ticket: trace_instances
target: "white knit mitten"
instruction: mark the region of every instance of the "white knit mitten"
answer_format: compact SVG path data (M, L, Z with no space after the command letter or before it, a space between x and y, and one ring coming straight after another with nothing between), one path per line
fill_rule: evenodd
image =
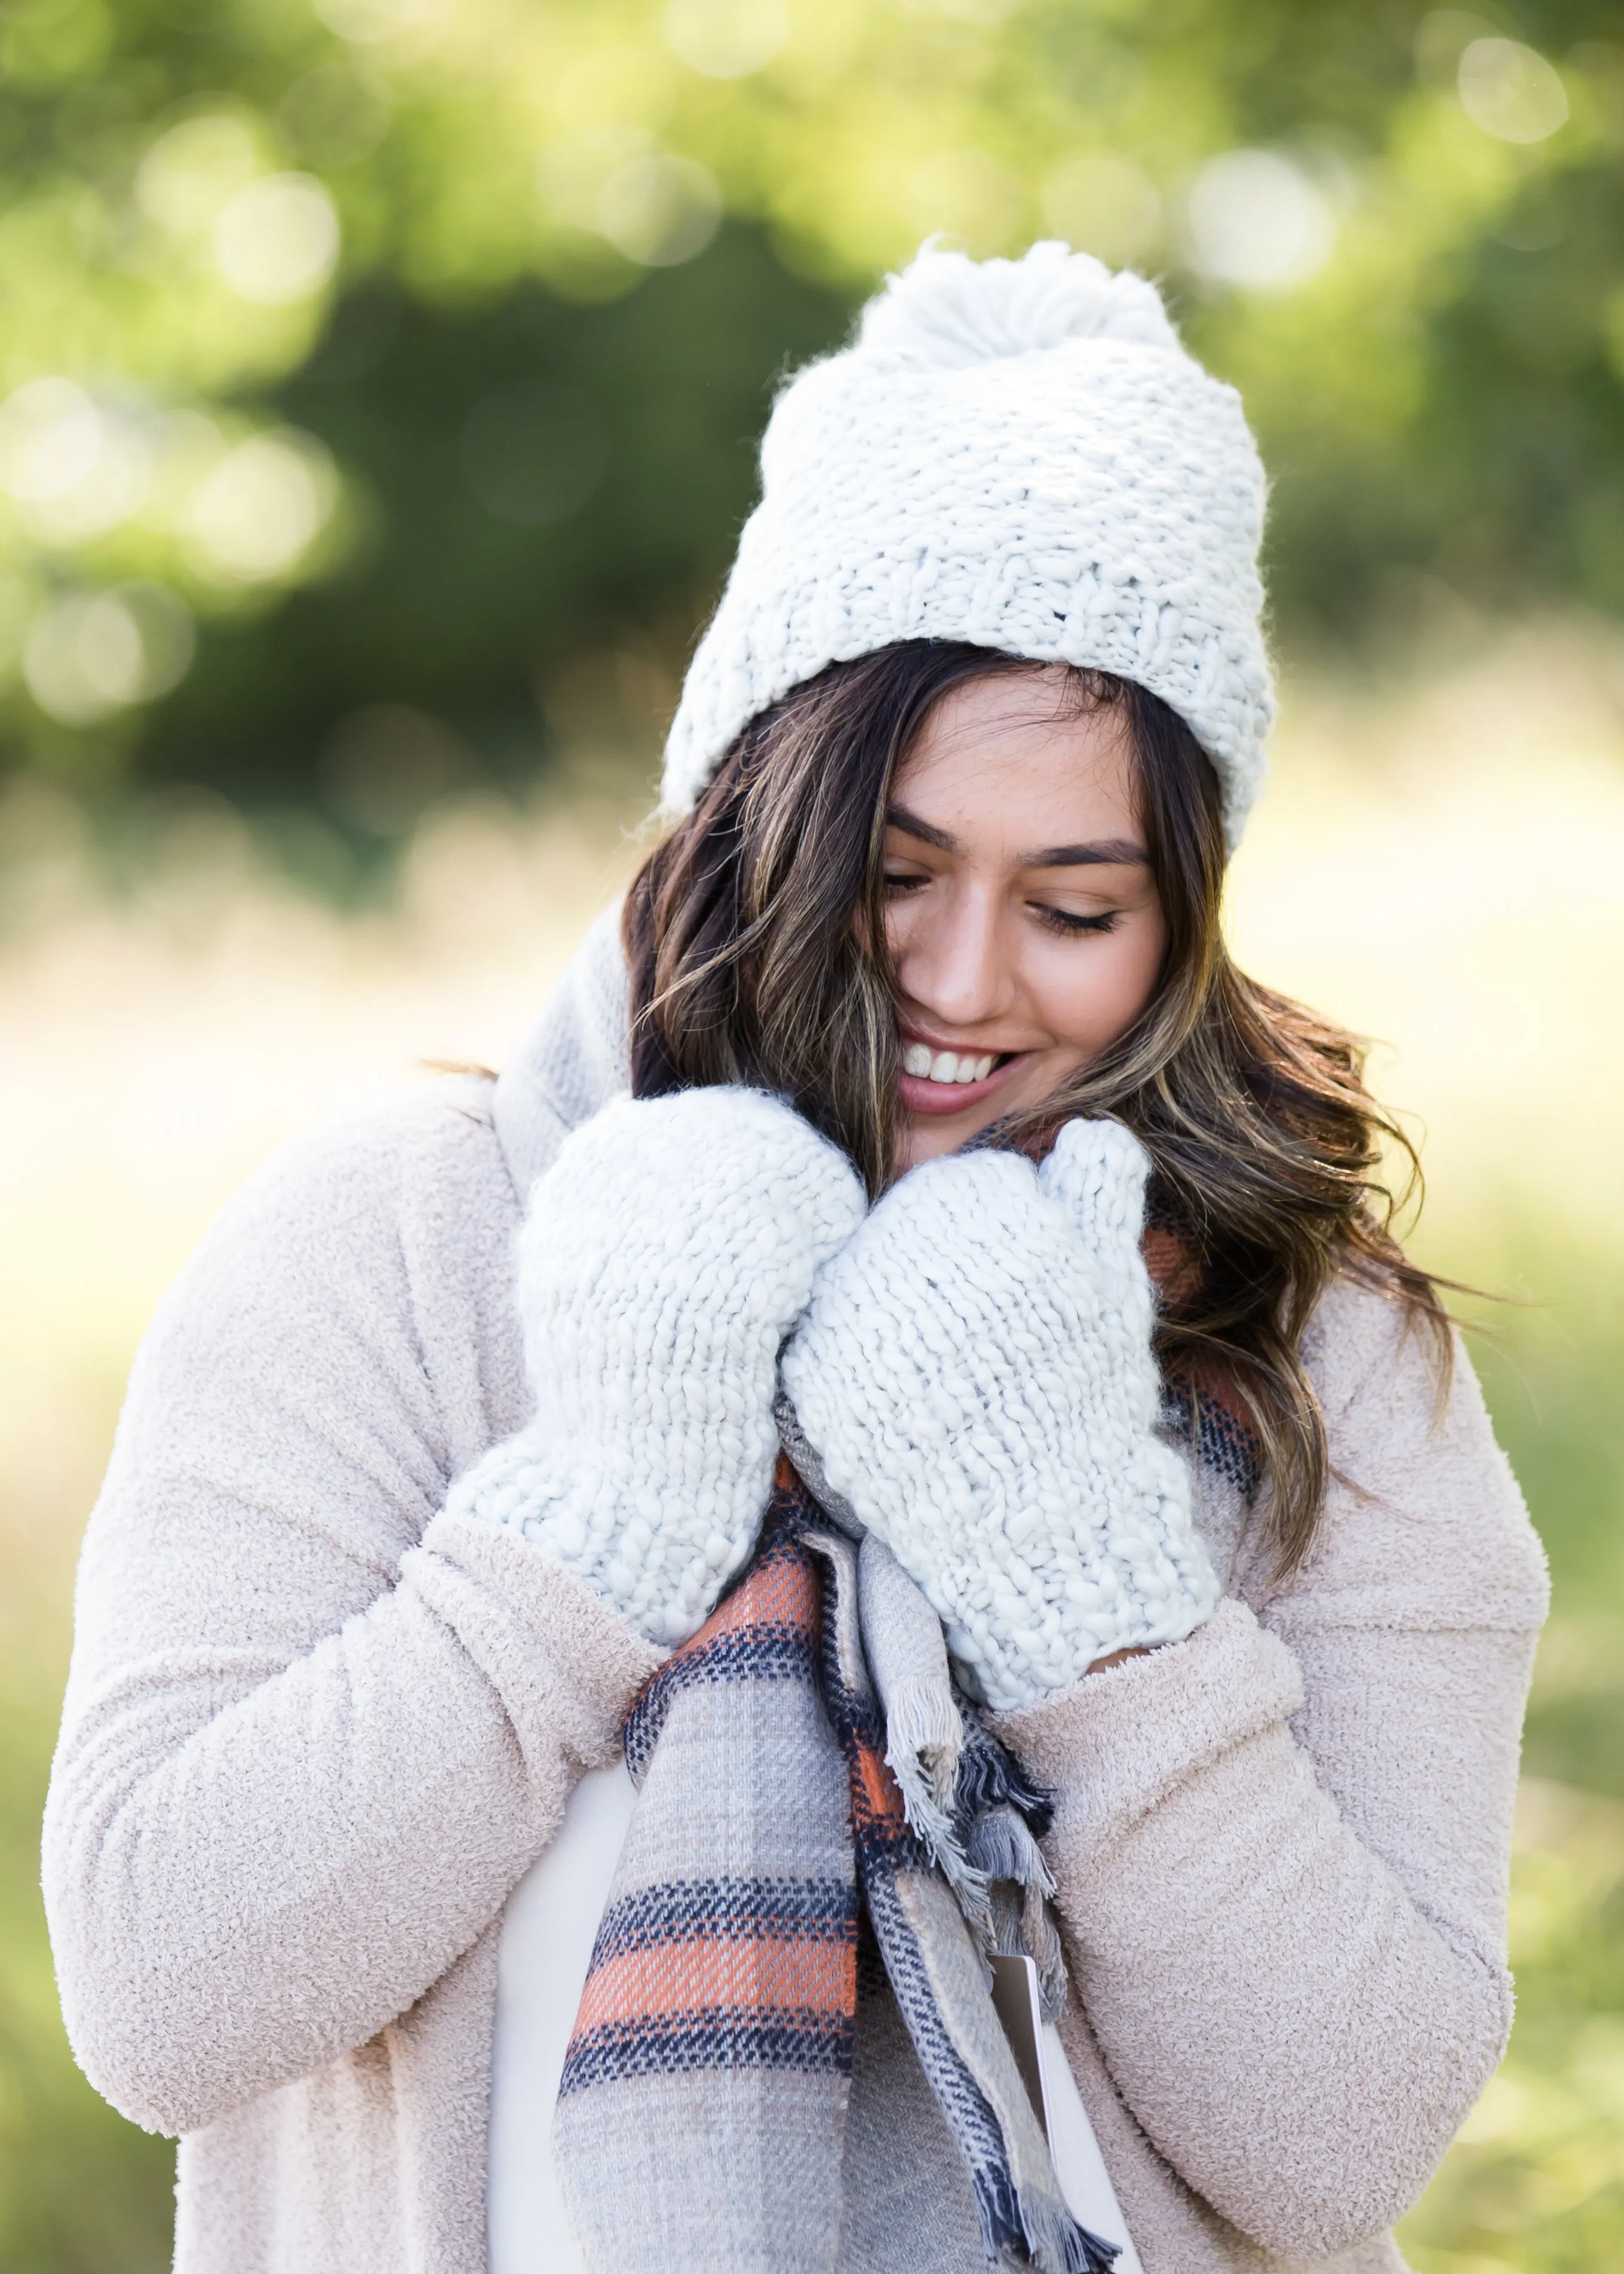
M950 1649L991 1707L1011 1711L1071 1684L1096 1660L1126 1647L1182 1640L1216 1607L1219 1585L1192 1519L1189 1477L1179 1454L1156 1436L1160 1382L1151 1348L1154 1297L1139 1249L1148 1160L1133 1136L1114 1121L1070 1122L1040 1170L1014 1154L983 1149L926 1163L892 1187L846 1247L820 1272L810 1308L783 1359L783 1383L830 1484L893 1552L944 1621Z
M750 1089L710 1088L644 1102L617 1100L570 1137L537 1187L519 1241L518 1300L536 1417L523 1431L494 1447L451 1490L448 1509L511 1526L606 1595L650 1640L673 1646L695 1632L750 1550L770 1494L778 1441L772 1414L779 1349L808 1302L816 1269L853 1233L867 1206L859 1178L840 1152L781 1102Z

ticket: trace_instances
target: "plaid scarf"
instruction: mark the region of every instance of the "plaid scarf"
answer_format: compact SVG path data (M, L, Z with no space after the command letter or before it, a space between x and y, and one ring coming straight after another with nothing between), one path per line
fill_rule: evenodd
M1062 2274L1105 2274L1116 2254L1072 2219L986 1985L982 1951L1026 1948L1038 1959L1049 2003L1058 2002L1064 1971L1042 1901L1051 1886L1034 1842L1049 1825L1048 1805L951 1690L939 1623L885 1549L831 1525L785 1460L756 1559L706 1623L646 1684L627 1723L625 1756L641 1796L597 1939L560 2084L553 2140L573 2223L595 2274L831 2274L838 2241L844 2122L852 2069L861 1903L920 2061L966 2165L989 2260Z
M778 1413L786 1449L756 1556L705 1624L645 1685L626 1725L625 1756L640 1796L598 1935L560 2083L553 2140L569 2210L591 2274L833 2274L840 2234L844 2127L853 2066L860 1915L864 1911L896 2002L969 2180L988 2261L1050 2274L1108 2274L1117 2252L1071 2217L987 1987L986 1955L1024 1953L1036 1961L1047 2019L1064 2001L1064 1963L1046 1902L1053 1886L1038 1847L1050 1809L951 1684L940 1622L902 1569L830 1490L786 1404ZM1197 1456L1249 1498L1257 1480L1256 1439L1228 1385L1214 1378L1169 1389L1164 1412ZM1148 1236L1146 1258L1159 1282L1175 1276L1183 1253Z

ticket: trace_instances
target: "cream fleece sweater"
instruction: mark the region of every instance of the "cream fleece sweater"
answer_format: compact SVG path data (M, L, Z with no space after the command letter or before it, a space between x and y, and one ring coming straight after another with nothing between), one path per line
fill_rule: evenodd
M76 1646L45 1830L45 1886L68 2031L91 2080L135 2121L181 2139L177 2264L183 2274L484 2274L485 2160L498 1934L506 1900L552 1835L582 1768L613 1759L626 1706L659 1655L590 1590L516 1535L443 1513L449 1481L528 1417L511 1279L521 1200L564 1133L621 1085L624 977L609 921L597 926L528 1048L500 1083L449 1082L296 1144L238 1196L165 1301L142 1349L80 1570ZM1337 1472L1312 1562L1278 1589L1216 1503L1202 1517L1227 1600L1191 1639L1098 1675L999 1726L1059 1801L1049 1847L1075 1990L1064 2044L1147 2274L1375 2274L1403 2264L1385 2229L1415 2198L1500 2056L1509 2016L1503 1902L1520 1717L1546 1587L1539 1549L1463 1359L1440 1417L1424 1353L1379 1300L1342 1285L1322 1304L1308 1341Z

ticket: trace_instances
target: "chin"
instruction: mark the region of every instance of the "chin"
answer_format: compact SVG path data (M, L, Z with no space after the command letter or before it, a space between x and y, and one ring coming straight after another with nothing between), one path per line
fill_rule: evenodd
M905 1171L957 1151L1004 1117L1004 1110L973 1118L909 1116L904 1121L898 1142L898 1171Z
M995 1088L986 1097L969 1105L960 1113L927 1113L908 1111L905 1103L897 1151L899 1172L959 1150L1001 1120L1043 1106L1088 1060L1080 1058L1076 1065L1065 1066L1049 1080L1032 1081L1029 1076L1004 1091Z

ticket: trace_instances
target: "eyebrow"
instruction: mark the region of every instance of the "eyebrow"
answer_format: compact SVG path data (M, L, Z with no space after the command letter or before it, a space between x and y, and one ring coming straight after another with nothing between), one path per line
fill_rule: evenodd
M1129 839L1118 838L1051 847L1019 855L1014 865L1019 868L1057 868L1097 865L1145 865L1148 857L1145 848ZM955 836L894 803L887 808L886 825L939 850L959 856L966 849Z

